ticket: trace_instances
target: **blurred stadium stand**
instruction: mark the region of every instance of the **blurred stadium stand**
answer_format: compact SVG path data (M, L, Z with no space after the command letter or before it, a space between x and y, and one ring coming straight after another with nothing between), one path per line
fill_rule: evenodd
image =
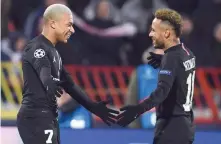
M83 88L84 88L88 95L94 100L105 100L109 97L113 98L113 102L112 106L116 108L120 108L124 103L127 91L128 84L131 73L134 68L127 66L88 66L66 65L67 70L69 71L74 81ZM221 91L220 87L221 83L221 69L217 68L198 68L196 72L196 80L194 96L194 102L195 122L198 124L221 124ZM20 65L15 65L9 62L2 62L2 84L1 88L2 106L2 120L15 120L17 111L22 98L21 92L22 90L22 74ZM100 120L96 117L93 119L98 121Z

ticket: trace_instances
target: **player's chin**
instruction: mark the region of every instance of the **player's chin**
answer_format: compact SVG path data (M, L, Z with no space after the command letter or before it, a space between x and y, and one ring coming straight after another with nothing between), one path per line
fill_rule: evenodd
M62 43L67 43L68 42L68 38L64 38L62 41L64 42Z
M66 43L67 43L70 36L66 37L65 37L63 42Z
M153 42L153 47L155 48L159 47L154 43Z
M69 41L66 39L62 42L67 43Z
M156 43L153 39L152 42L153 47L156 47Z
M157 44L158 43L153 43L153 47L156 49L161 49L161 45Z

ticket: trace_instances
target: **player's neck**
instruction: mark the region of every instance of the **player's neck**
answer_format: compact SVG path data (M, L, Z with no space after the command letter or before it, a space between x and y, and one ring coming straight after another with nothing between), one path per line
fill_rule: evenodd
M56 45L57 41L53 34L47 29L45 28L43 28L43 30L41 34L45 36L53 45L54 47Z
M166 43L165 42L165 46L164 51L170 48L179 44L180 44L180 39L178 38L174 39L173 39L169 41Z

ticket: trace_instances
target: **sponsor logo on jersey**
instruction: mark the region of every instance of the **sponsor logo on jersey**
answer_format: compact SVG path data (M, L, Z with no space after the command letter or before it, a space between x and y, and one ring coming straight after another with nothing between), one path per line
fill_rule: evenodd
M166 75L171 75L172 72L168 70L160 70L160 72L158 73Z

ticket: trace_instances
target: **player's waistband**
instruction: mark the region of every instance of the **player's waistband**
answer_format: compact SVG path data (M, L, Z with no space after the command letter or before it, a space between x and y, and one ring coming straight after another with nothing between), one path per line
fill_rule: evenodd
M193 111L192 111L185 113L181 113L177 114L179 113L175 114L167 115L163 114L165 115L157 113L157 119L167 119L179 117L185 117L191 120L192 122L194 120L194 116Z
M169 116L157 116L157 120L162 119L168 120L174 118L183 117L189 119L191 121L193 121L193 117L190 115L173 115Z
M18 113L18 115L24 116L35 117L47 117L56 118L58 115L56 111L57 110L51 110L50 108L46 108L32 107L25 105L22 104L22 105Z

